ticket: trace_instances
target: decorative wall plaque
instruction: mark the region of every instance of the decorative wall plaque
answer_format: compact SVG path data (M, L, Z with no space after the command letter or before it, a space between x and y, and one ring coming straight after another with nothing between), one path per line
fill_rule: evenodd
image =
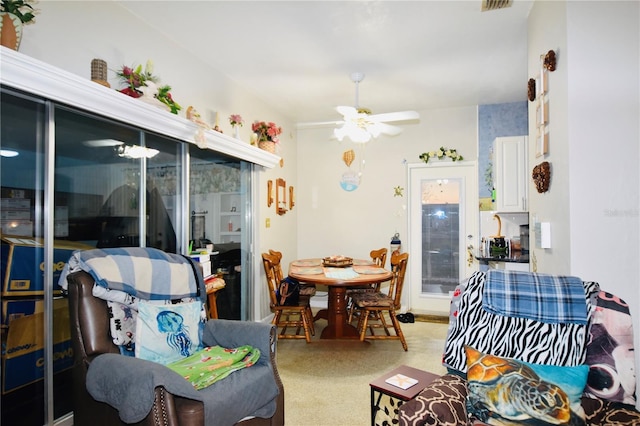
M549 189L551 173L550 166L549 162L545 161L535 166L532 173L532 177L534 181L536 188L539 193L544 193Z

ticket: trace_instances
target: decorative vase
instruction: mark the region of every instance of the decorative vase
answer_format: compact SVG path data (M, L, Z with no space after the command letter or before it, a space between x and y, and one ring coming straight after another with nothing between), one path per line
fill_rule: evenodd
M258 146L261 150L262 149L271 153L275 153L275 142L269 141L260 141L258 142Z
M0 12L0 43L1 45L17 51L21 41L23 24L21 20L16 15L5 12Z
M234 138L239 139L240 139L239 130L239 126L235 125L237 126L233 126L234 134Z

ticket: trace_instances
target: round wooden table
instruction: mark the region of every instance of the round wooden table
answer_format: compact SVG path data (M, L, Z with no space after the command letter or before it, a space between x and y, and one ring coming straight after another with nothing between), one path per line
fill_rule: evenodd
M342 339L359 338L358 329L347 322L348 318L346 292L347 288L369 286L373 284L388 281L393 277L391 271L385 269L380 273L374 273L383 270L376 267L368 260L362 260L354 259L354 266L347 268L322 267L322 259L302 259L291 262L289 266L289 276L301 282L327 286L329 291L328 298L328 308L326 314L328 325L322 332L321 339ZM316 317L325 318L324 313L319 313ZM365 273L352 274L353 271ZM353 278L347 275L354 275Z

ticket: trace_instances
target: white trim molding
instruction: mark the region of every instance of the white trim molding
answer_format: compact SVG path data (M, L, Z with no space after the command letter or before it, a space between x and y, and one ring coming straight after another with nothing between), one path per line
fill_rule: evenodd
M0 46L0 83L4 85L128 124L187 142L196 145L195 137L200 128L196 124L180 116L144 103L101 85L2 46ZM280 157L234 138L212 130L204 130L206 148L224 154L268 168L273 168L279 163Z

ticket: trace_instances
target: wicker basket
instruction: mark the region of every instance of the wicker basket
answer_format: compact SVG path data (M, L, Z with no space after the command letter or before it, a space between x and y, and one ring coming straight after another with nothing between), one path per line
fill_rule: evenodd
M348 257L346 257L339 259L334 259L330 257L326 257L322 259L323 266L328 267L348 267L353 265L353 259Z
M259 140L258 145L259 148L269 152L275 154L275 142L269 141L260 141Z

